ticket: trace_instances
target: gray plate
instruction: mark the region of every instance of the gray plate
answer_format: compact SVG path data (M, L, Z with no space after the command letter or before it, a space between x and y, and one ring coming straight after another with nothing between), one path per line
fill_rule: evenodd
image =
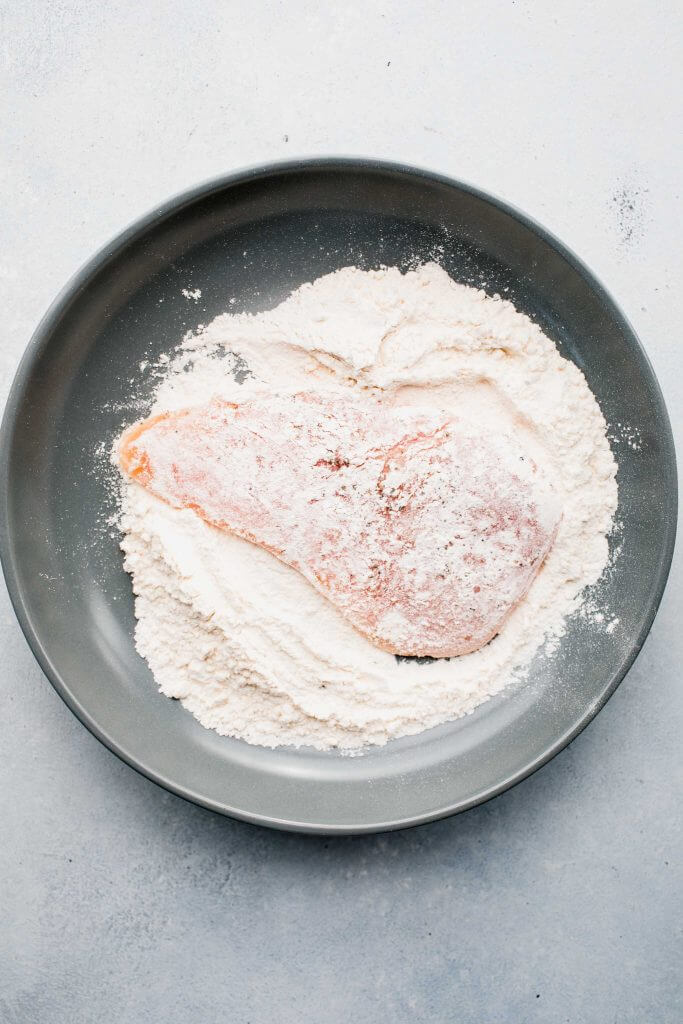
M92 259L67 286L41 322L19 368L5 413L0 446L1 553L6 578L19 621L41 666L65 702L93 733L129 764L165 787L213 810L279 828L335 833L377 831L415 824L469 808L515 784L560 751L605 703L635 658L651 625L669 570L676 525L676 465L669 420L653 371L628 323L597 281L574 255L531 220L473 188L410 168L370 162L326 160L260 168L209 183L171 201L136 223ZM105 526L113 504L102 469L101 450L123 423L144 411L130 409L131 381L139 388L139 363L170 349L187 329L225 310L230 296L237 297L231 309L257 311L279 302L298 284L343 266L407 265L436 256L454 278L508 294L584 372L608 421L637 430L638 446L617 440L623 551L594 593L620 624L610 636L579 618L572 622L556 659L536 661L528 684L501 695L464 719L356 758L305 750L265 750L206 731L178 704L158 694L151 675L133 647L133 599L116 538ZM180 290L199 287L201 302L189 303Z

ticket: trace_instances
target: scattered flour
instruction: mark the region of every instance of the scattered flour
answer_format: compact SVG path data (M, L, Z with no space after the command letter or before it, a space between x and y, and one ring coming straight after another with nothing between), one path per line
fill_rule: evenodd
M639 427L618 422L613 426L609 439L614 445L624 444L635 452L641 451L643 447L642 435Z
M238 402L265 391L371 389L398 404L432 406L489 431L513 433L553 476L564 507L558 537L529 593L491 643L470 655L422 663L393 657L368 641L302 576L259 547L209 526L191 511L170 508L134 483L123 483L122 546L136 596L136 642L163 693L178 698L206 727L265 746L289 744L352 750L423 730L467 713L525 673L540 647L552 654L568 614L580 607L583 588L597 581L609 559L607 538L617 505L616 467L606 435L606 423L579 369L561 357L552 342L508 301L453 282L439 266L430 263L403 275L396 267L367 273L350 267L302 286L277 308L255 316L224 314L184 341L163 367L153 413L206 402L216 395ZM617 628L606 613L605 629Z

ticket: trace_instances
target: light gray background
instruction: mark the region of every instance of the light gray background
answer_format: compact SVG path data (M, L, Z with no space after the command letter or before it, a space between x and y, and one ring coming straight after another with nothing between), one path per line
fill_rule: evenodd
M466 815L405 833L342 841L279 835L220 818L165 793L116 760L66 710L41 674L20 633L3 589L0 601L0 1021L4 1024L283 1022L409 1021L678 1024L681 1018L681 745L683 698L680 682L682 583L678 559L654 629L635 667L597 720L554 762L511 792ZM681 11L680 3L346 2L326 14L321 2L2 2L3 89L0 398L4 395L29 334L56 291L95 248L157 201L200 180L252 163L312 154L361 154L417 163L473 182L530 212L579 253L621 302L646 346L663 386L678 440L683 426L681 202Z

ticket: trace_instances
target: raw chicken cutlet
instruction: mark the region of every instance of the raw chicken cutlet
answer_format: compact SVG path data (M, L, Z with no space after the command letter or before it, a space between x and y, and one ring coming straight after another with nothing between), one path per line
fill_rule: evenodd
M386 651L403 656L453 657L475 651L493 638L529 589L553 543L561 516L560 502L549 479L511 435L490 435L433 410L382 404L366 394L297 394L268 395L238 404L217 400L198 407L153 416L126 430L119 445L119 465L128 476L173 507L191 509L207 523L261 546L303 575L363 634Z

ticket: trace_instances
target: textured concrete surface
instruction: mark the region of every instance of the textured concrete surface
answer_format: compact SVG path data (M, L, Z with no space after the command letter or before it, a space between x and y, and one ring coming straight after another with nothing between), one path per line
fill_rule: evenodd
M655 627L634 669L593 725L545 769L510 793L457 819L385 837L330 841L274 834L219 818L165 793L117 761L67 712L35 665L4 594L0 599L0 1021L4 1024L279 1022L411 1021L677 1024L683 1017L681 994L681 744L683 693L680 683L682 584L678 558ZM331 14L318 2L4 2L1 34L3 95L0 385L3 395L34 325L56 291L96 246L160 199L211 175L261 160L325 153L366 154L420 163L474 182L525 208L582 255L622 303L643 339L664 387L678 439L683 428L681 202L681 9L678 3L611 2L343 3Z

